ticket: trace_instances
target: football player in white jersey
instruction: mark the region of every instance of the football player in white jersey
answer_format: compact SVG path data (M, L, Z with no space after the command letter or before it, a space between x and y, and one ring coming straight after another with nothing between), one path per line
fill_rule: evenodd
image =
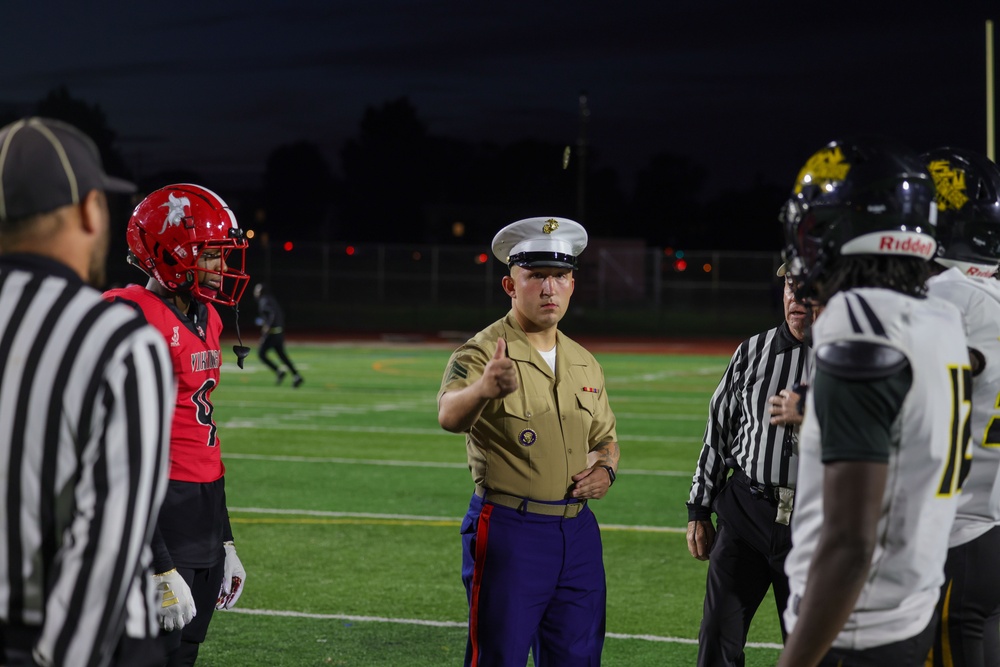
M927 664L936 667L980 667L1000 664L1000 568L996 567L1000 547L1000 353L1000 283L994 278L1000 256L1000 169L988 158L963 150L944 148L928 152L923 158L935 182L939 212L938 229L937 274L928 281L929 295L946 299L962 311L972 363L971 469L962 487L955 521L950 536L944 583L938 604L939 620L934 644Z
M786 560L791 596L784 615L790 635L779 661L780 667L855 666L905 667L923 665L933 638L933 621L967 448L971 371L960 312L948 302L925 297L930 258L934 257L936 210L934 184L920 157L903 147L878 139L834 141L814 154L803 167L781 216L785 226L786 256L805 296L825 307L813 327L815 362L800 440L799 480L792 522L792 549Z

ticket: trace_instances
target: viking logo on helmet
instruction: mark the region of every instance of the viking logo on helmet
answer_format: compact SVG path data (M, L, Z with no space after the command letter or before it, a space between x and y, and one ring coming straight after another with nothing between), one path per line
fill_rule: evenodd
M928 165L928 169L934 180L937 192L937 202L941 211L961 209L968 201L965 171L954 167L948 160L932 160Z
M847 162L840 146L823 149L814 154L799 172L794 189L794 194L800 194L804 187L811 185L819 186L825 191L831 190L834 184L844 181L852 165Z
M168 212L160 232L162 234L171 226L178 226L186 216L185 209L191 206L190 200L186 197L177 197L170 193L167 201L159 206L162 207L168 207Z

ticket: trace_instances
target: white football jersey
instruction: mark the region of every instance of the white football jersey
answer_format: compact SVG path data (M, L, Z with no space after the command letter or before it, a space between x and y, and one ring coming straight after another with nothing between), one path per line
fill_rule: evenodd
M917 299L886 289L862 288L834 294L813 327L814 350L835 341L864 340L897 347L907 358L912 370L912 384L893 425L887 482L873 555L866 581L849 618L832 645L839 648L864 649L891 643L916 635L928 625L938 599L948 547L948 537L956 511L959 480L968 440L961 438L969 412L969 362L961 316L955 307L938 299ZM800 439L799 480L792 522L792 548L785 565L792 594L784 616L790 632L797 621L797 602L808 585L807 576L823 525L823 464L821 458L821 433L810 391Z
M971 448L972 464L958 500L958 507L949 546L955 547L973 540L1000 523L1000 384L1000 282L994 279L966 277L959 269L952 268L928 280L929 294L948 301L960 309L963 315L969 347L979 350L986 359L986 365L982 372L972 378Z

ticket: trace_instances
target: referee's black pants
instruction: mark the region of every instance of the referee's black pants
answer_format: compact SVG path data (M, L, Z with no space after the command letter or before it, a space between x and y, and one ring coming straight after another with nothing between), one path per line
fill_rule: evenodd
M747 477L740 471L736 471L716 498L714 508L718 518L716 538L710 552L703 615L699 636L698 667L742 667L745 663L744 647L751 621L767 592L772 587L783 638L787 637L782 615L790 595L783 564L791 546L790 526L776 523L777 500L751 488Z

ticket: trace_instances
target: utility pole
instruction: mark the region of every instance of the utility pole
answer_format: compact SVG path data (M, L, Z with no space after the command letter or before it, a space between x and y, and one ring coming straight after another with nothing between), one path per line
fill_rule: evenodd
M587 94L584 89L579 95L579 132L577 144L577 207L576 218L581 224L586 225L586 170L587 148L587 128L590 113L587 102Z
M996 161L995 113L994 62L994 45L993 24L992 20L986 20L986 81L987 147L986 155L991 160Z

